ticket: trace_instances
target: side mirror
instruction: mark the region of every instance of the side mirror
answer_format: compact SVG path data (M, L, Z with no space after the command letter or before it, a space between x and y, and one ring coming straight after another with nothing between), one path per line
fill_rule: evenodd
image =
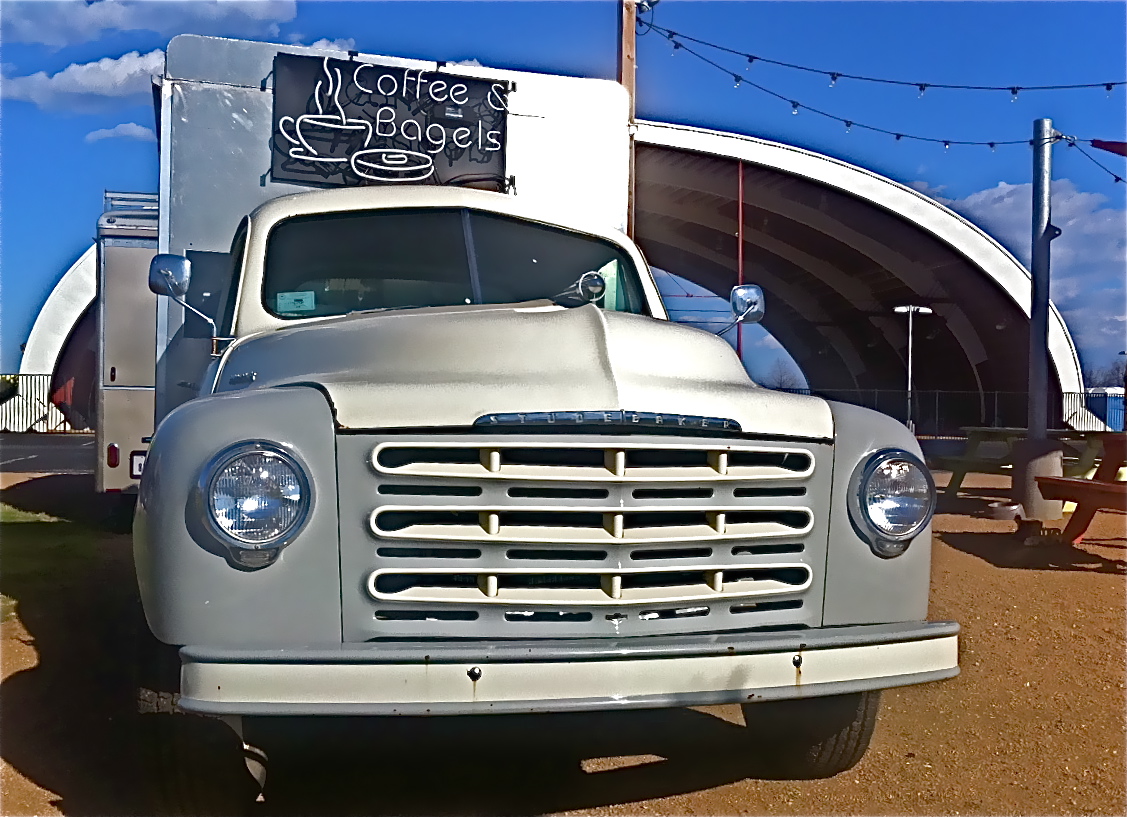
M150 290L156 294L167 296L177 301L182 301L188 292L191 275L191 262L186 257L172 254L157 254L150 262L148 283Z
M174 301L206 322L210 328L212 343L212 357L218 356L217 335L217 328L213 319L188 303L186 298L191 278L191 261L183 256L172 254L156 254L150 263L148 286L153 293L169 297Z
M594 271L589 271L584 273L571 285L566 289L552 298L554 302L567 306L584 305L598 301L604 296L606 289L606 282L602 275Z
M745 322L754 323L761 321L765 313L765 297L761 288L757 285L740 285L733 288L730 295L730 304L737 323Z
M603 296L606 289L606 283L602 275L597 272L591 271L587 271L577 280L577 288L579 297L587 303L598 302Z

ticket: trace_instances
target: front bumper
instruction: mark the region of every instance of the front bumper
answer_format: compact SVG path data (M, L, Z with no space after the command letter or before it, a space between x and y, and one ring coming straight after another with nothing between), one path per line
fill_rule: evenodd
M915 622L906 624L835 627L780 633L743 633L619 639L573 639L501 642L443 641L374 643L329 649L234 650L189 646L181 649L181 708L195 713L222 715L438 715L595 710L672 707L831 695L940 680L958 675L957 622Z

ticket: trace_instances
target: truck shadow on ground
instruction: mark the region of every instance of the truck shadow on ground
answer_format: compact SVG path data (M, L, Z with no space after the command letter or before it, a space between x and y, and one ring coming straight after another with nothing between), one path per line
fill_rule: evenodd
M15 610L39 659L37 665L15 672L0 684L0 753L8 764L33 783L57 795L50 803L69 815L130 815L147 813L137 802L131 726L134 708L131 639L121 637L122 624L131 620L136 603L129 538L67 522L25 522L5 525L0 544L0 592L16 602Z
M748 777L770 777L753 756L753 739L744 727L696 710L658 710L614 713L426 719L396 719L310 724L264 742L272 758L262 815L334 814L339 815L400 814L537 814L635 802L716 787Z
M126 533L130 531L134 496L129 494L111 493L103 494L95 492L94 474L55 474L22 481L0 491L0 502L27 512L45 513L57 518L119 533Z
M771 778L770 758L754 752L754 734L739 724L735 708L728 713L737 723L694 710L627 711L616 713L462 718L311 720L260 725L272 760L266 802L256 805L257 814L529 814L631 802L708 788L750 777ZM38 656L38 665L15 672L0 685L0 753L8 764L33 783L57 796L50 803L67 815L143 815L152 813L142 792L142 766L135 754L134 625L138 609L129 537L68 521L5 524L0 555L0 592L16 601L16 612ZM96 509L81 508L82 495L32 502L35 491L4 490L3 501L32 510L45 510L63 519L96 519ZM589 759L652 756L638 761L590 763Z

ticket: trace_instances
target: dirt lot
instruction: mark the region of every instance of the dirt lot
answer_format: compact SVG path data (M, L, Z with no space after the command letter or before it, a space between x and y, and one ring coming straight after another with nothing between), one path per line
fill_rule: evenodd
M970 477L962 498L944 507L936 522L931 618L962 622L962 675L954 680L886 692L872 748L856 769L829 780L806 782L747 779L738 756L742 719L736 707L532 719L414 720L306 724L300 738L272 742L273 774L260 814L673 814L1125 814L1125 692L1124 581L1127 540L1123 515L1098 516L1094 536L1080 547L1025 547L1008 534L1014 526L986 518L986 502L1003 494L995 477ZM3 530L0 590L5 597L0 708L3 814L125 815L139 813L128 731L132 699L129 650L120 635L134 608L129 539L84 525L105 512L82 502L83 477L52 476L19 483L8 474L0 500L30 513L8 512Z

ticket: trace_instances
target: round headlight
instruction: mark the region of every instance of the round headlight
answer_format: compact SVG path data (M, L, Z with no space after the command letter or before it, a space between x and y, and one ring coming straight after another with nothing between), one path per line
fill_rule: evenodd
M906 550L911 540L928 524L934 511L936 498L934 486L929 470L913 455L901 450L885 450L873 455L855 472L850 494L851 513L855 523L865 535L876 555L888 558L900 555Z
M297 534L306 520L311 502L310 484L304 469L292 455L271 444L255 442L236 445L219 454L205 470L201 484L211 524L234 555L239 551L277 550Z

